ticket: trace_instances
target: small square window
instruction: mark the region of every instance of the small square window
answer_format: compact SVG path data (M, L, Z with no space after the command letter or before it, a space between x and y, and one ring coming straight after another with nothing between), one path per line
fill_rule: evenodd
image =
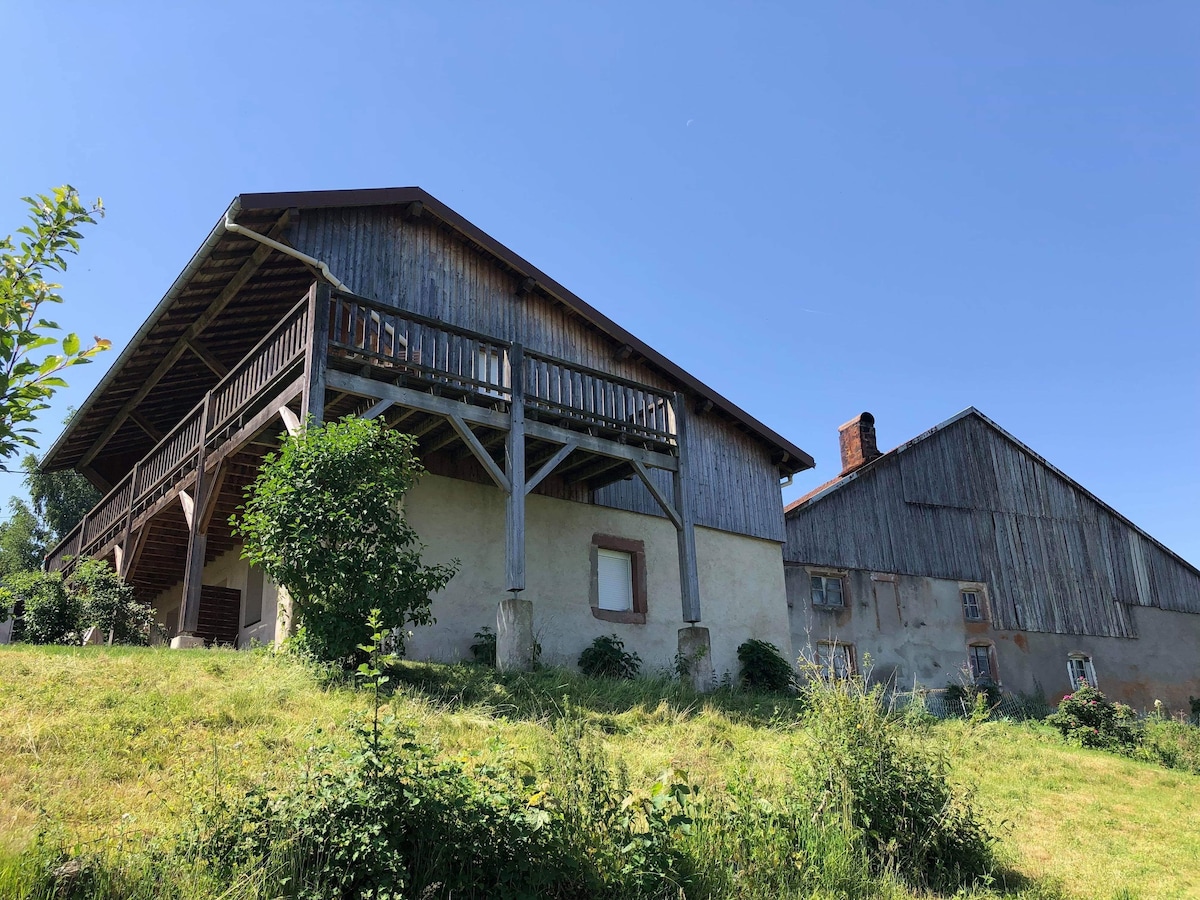
M963 608L964 618L969 621L983 621L984 617L983 612L983 606L979 592L974 590L965 590L961 592Z
M814 606L839 608L844 607L844 579L840 576L812 575L810 579L812 602Z
M996 682L995 671L991 654L991 647L987 645L970 645L969 650L969 663L972 679L977 683Z

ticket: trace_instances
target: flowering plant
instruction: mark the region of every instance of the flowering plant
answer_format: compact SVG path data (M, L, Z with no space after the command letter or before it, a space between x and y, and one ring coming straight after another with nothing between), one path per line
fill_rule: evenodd
M1130 753L1141 741L1141 730L1131 708L1125 704L1110 702L1102 692L1081 680L1076 690L1064 696L1057 709L1045 720L1060 731L1065 739L1078 745Z

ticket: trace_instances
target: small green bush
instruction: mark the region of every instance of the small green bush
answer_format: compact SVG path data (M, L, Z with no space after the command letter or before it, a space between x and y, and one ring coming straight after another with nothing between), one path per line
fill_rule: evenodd
M793 682L793 672L791 667L775 645L758 639L751 639L738 646L737 653L741 666L739 680L742 686L751 690L782 692L789 690Z
M154 612L149 605L136 599L133 587L122 580L106 561L88 558L82 561L71 574L68 586L70 591L79 596L80 612L80 630L96 625L105 635L111 634L114 644L143 645L148 643Z
M1140 757L1172 769L1177 769L1200 775L1200 727L1190 724L1151 716L1142 726Z
M812 802L815 817L829 828L842 830L864 851L874 873L894 872L912 884L937 890L955 890L987 877L993 865L992 849L995 840L974 806L972 794L955 788L948 779L948 756L920 747L905 734L902 722L884 709L881 685L868 690L860 677L825 680L814 676L805 687L807 709L804 720L811 738L811 748L799 774L802 788Z
M631 679L637 676L640 670L641 662L639 655L635 652L626 651L623 642L616 634L605 636L599 636L582 652L578 661L578 666L584 674L590 677L603 677L623 679Z
M1056 728L1068 742L1081 746L1129 753L1141 743L1141 732L1132 709L1126 705L1109 701L1102 692L1081 680L1076 691L1064 696L1056 711L1046 718L1046 722Z
M5 578L4 585L15 603L22 607L20 638L28 643L39 644L76 643L79 638L81 611L80 597L67 590L60 573L30 571L11 574Z
M497 635L490 627L485 626L473 634L475 640L470 646L470 651L475 662L490 667L496 667Z
M981 710L985 719L988 717L986 713L999 705L1002 699L1001 687L990 681L975 682L968 677L958 682L951 682L947 684L943 695L947 710L955 715L963 717L979 718Z

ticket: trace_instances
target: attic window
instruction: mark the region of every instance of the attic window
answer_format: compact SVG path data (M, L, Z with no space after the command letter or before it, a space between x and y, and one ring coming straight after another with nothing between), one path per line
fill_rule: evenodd
M983 621L984 617L983 612L983 608L980 593L974 590L963 590L961 593L963 608L964 618L969 621Z

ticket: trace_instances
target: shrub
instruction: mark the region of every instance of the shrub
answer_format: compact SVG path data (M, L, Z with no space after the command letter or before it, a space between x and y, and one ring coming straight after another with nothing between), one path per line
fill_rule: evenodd
M80 609L80 630L94 625L107 635L111 633L113 643L141 645L148 643L149 629L153 622L153 609L136 599L133 587L124 582L107 562L90 558L82 560L72 573L68 583L69 590L78 596Z
M1101 691L1081 681L1075 691L1064 696L1056 711L1046 718L1047 723L1057 728L1066 740L1080 746L1130 753L1141 741L1141 733L1131 707L1109 701Z
M5 578L4 585L14 602L23 608L21 619L21 635L23 640L35 644L74 643L78 641L81 617L80 597L67 591L60 573L28 571L11 574Z
M943 695L947 711L955 715L966 717L979 718L981 714L984 719L988 718L988 713L999 705L1002 699L1001 687L990 681L976 682L967 675L958 682L951 682L947 684Z
M804 717L812 738L810 751L799 774L802 786L814 806L816 818L830 828L841 829L863 848L874 873L893 871L910 882L937 890L954 889L986 877L992 865L993 837L974 807L971 793L956 789L949 781L947 756L923 748L909 741L900 722L884 710L881 685L868 690L860 677L825 681L814 677L806 687L807 710Z
M244 541L243 555L289 592L298 623L297 646L313 657L351 667L362 658L357 646L367 637L365 622L371 608L381 609L384 625L390 629L431 623L430 595L442 589L458 569L458 561L424 567L418 537L405 518L401 500L424 470L415 455L416 438L388 429L379 421L349 417L320 426L310 425L299 435L286 438L280 451L266 456L255 481L247 488L245 506L233 520L234 530ZM402 652L402 632L395 633Z
M737 650L738 659L742 663L739 679L743 687L754 690L781 692L786 691L792 686L793 672L791 667L774 644L756 639L751 639L740 645Z
M590 646L581 653L578 664L583 673L590 677L606 677L624 679L632 679L638 675L642 661L636 652L627 652L624 648L624 642L615 634L595 638Z
M1190 724L1151 716L1143 725L1139 755L1168 768L1177 769L1200 775L1200 728Z
M475 642L470 645L470 651L475 662L492 667L496 666L497 635L490 627L484 626L481 630L474 633Z
M214 799L203 808L184 845L231 881L254 872L265 874L290 895L300 898L353 897L393 898L434 896L493 897L562 896L565 887L587 879L565 867L558 828L540 827L538 811L528 804L517 783L501 771L437 758L431 749L417 742L412 732L385 721L375 733L370 726L357 728L354 749L346 756L326 747L313 752L303 768L280 788L256 787L234 801Z

